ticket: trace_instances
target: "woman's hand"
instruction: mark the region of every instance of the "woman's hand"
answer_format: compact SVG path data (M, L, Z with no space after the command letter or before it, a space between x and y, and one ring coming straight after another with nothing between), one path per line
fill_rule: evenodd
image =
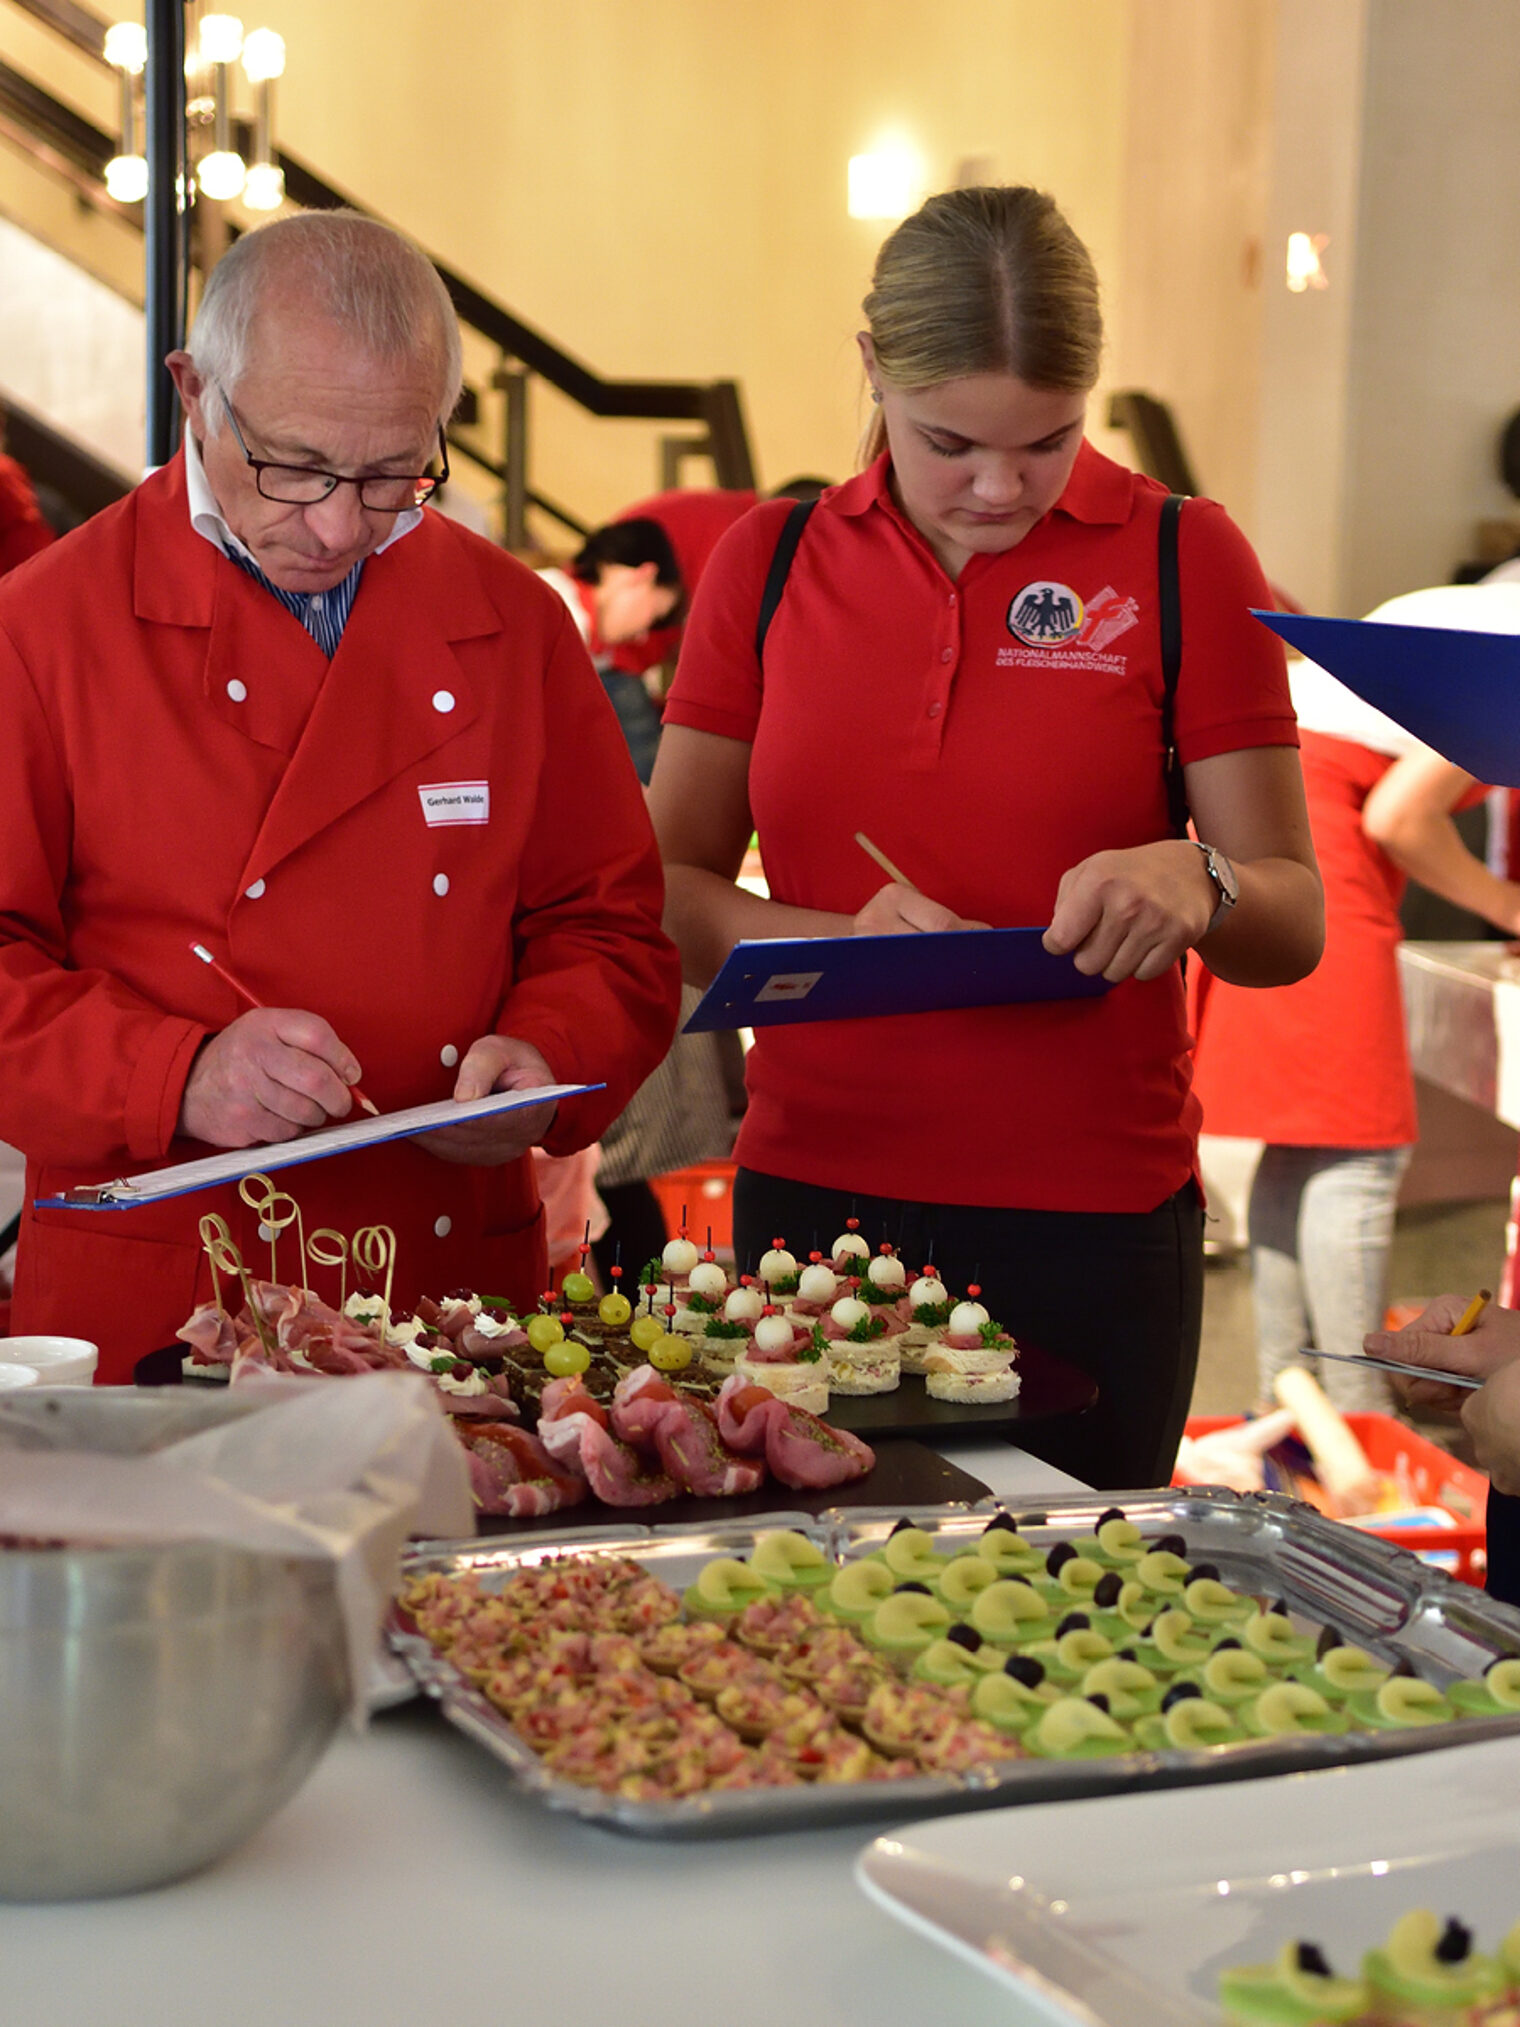
M1071 954L1078 970L1116 982L1130 978L1148 980L1159 977L1205 934L1219 898L1202 853L1188 840L1171 839L1135 848L1097 853L1069 870L1061 879L1051 923L1043 940L1047 951Z
M858 935L885 935L987 928L987 924L958 917L950 910L912 887L890 882L878 890L853 919L852 933Z

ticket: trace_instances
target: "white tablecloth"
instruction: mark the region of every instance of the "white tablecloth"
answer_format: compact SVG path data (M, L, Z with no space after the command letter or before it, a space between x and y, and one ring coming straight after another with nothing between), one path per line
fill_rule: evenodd
M850 1874L869 1827L676 1845L626 1838L550 1815L517 1794L504 1770L419 1704L379 1716L363 1739L343 1734L300 1794L239 1852L182 1885L124 1899L45 1906L0 1906L0 2020L7 2027L672 2027L923 2027L937 2019L977 2027L1008 2021L1008 2000L989 1981L903 1929L862 1898ZM1005 1444L958 1445L946 1453L1012 1501L1083 1488Z

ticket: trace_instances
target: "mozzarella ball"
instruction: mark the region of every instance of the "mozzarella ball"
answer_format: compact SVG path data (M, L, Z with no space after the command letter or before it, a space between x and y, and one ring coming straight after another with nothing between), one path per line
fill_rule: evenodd
M900 1259L891 1255L879 1255L871 1260L868 1270L868 1278L875 1287L885 1290L903 1288L906 1282L906 1272Z
M759 1291L753 1288L740 1286L729 1294L724 1305L725 1319L732 1321L752 1321L761 1317L764 1303Z
M835 1302L830 1313L834 1322L847 1332L870 1318L871 1312L867 1304L852 1296L846 1296Z
M775 1352L789 1349L793 1342L793 1332L791 1324L782 1316L762 1316L755 1326L754 1339L756 1348L762 1351Z
M661 1255L662 1265L667 1273L675 1275L688 1275L699 1262L700 1255L697 1247L690 1239L677 1237L667 1242Z
M831 1302L837 1293L838 1279L830 1267L820 1264L813 1264L802 1270L799 1281L798 1297L809 1302L821 1304Z
M771 1283L796 1273L797 1263L790 1251L783 1249L767 1250L759 1262L759 1272L762 1279Z
M851 1256L863 1258L869 1257L869 1246L858 1234L847 1232L836 1239L834 1243L832 1257Z
M727 1278L723 1268L715 1262L702 1261L690 1269L688 1286L693 1293L712 1299L720 1298L727 1289Z
M909 1290L909 1302L915 1309L921 1306L944 1304L948 1299L948 1290L936 1276L921 1276Z
M950 1333L958 1335L975 1335L982 1325L990 1321L989 1311L978 1302L963 1301L956 1304L949 1315L948 1328Z

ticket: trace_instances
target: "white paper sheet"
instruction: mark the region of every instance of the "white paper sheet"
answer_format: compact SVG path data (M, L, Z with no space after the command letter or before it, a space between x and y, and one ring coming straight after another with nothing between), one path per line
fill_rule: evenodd
M492 1094L474 1101L447 1100L372 1117L366 1115L280 1144L237 1149L37 1200L40 1208L117 1209L186 1194L256 1173L262 1173L492 1115L537 1106L603 1088L600 1084L547 1086L529 1090Z

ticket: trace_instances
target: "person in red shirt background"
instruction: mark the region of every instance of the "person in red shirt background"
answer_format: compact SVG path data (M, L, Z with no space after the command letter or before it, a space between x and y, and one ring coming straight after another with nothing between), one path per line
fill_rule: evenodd
M860 345L876 411L862 474L823 495L806 527L759 663L754 638L762 589L787 509L762 504L719 543L688 626L650 796L668 878L666 919L692 984L710 979L737 939L1049 923L1045 943L1114 985L1097 999L762 1029L748 1060L749 1106L737 1149L735 1244L741 1254L784 1232L799 1251L829 1245L848 1215L961 1286L975 1278L995 1319L1098 1379L1099 1405L1072 1425L1019 1437L1099 1487L1152 1485L1168 1477L1191 1389L1201 1318L1202 1222L1180 956L1196 945L1236 983L1269 985L1303 976L1319 957L1323 920L1280 646L1249 616L1269 595L1249 545L1213 502L1189 501L1180 518L1182 657L1174 726L1199 843L1173 834L1164 785L1157 548L1164 489L1111 463L1082 441L1085 404L1098 375L1102 330L1092 261L1050 198L1029 189L962 189L933 198L881 247ZM745 893L734 878L757 827L772 898ZM915 883L885 885L853 839L867 833ZM904 963L935 961L907 943Z
M5 574L56 541L55 532L43 516L30 478L24 467L0 449L0 575ZM0 426L0 445L3 445L3 426Z

